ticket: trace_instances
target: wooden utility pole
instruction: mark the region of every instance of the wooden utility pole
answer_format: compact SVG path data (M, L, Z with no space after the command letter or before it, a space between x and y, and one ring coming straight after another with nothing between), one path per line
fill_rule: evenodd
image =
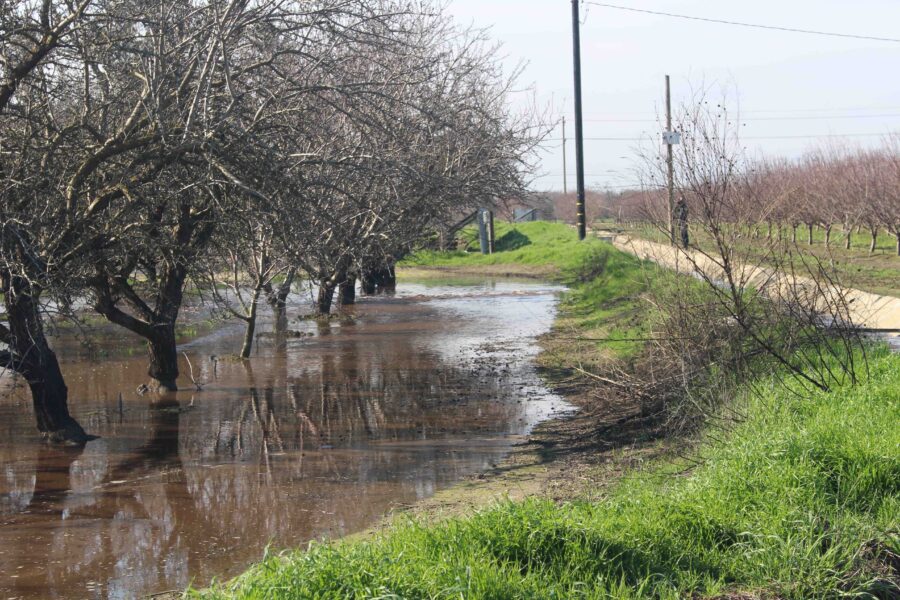
M584 166L583 145L583 129L582 106L581 73L579 0L572 0L573 51L574 67L575 109L576 182L577 186L577 211L578 234L579 240L583 240L586 235Z
M666 74L665 79L666 124L666 129L665 138L667 149L667 178L668 200L668 226L671 245L675 245L675 233L674 212L675 208L674 189L674 176L672 127L671 101L670 88L670 77Z
M567 174L566 145L567 141L566 136L566 120L564 115L562 118L562 156L563 178L563 187L564 195L567 195Z

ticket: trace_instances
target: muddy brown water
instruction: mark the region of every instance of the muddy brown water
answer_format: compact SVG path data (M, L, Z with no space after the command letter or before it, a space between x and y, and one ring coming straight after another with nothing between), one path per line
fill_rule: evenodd
M409 504L497 464L537 423L571 408L542 384L534 369L535 338L549 329L555 312L558 287L527 281L470 279L435 283L402 283L396 297L363 299L346 317L325 325L293 319L288 328L297 333L282 345L263 334L252 359L243 363L226 357L239 349L241 328L233 324L203 328L203 334L182 343L203 390L193 388L182 360L181 392L164 397L140 396L135 389L147 379L145 351L139 342L121 331L97 324L88 334L93 344L85 347L73 330L60 330L53 341L64 360L72 411L89 432L101 436L81 450L48 447L36 439L29 399L14 378L4 374L0 402L0 598L131 598L235 575L269 550L303 546L314 539L331 539L367 528L396 506ZM289 314L295 317L308 303L296 296Z

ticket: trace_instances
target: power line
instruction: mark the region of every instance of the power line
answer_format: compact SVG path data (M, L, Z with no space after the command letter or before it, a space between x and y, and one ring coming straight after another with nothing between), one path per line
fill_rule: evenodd
M619 10L698 21L721 24L786 32L845 38L900 43L900 38L893 38L822 31L788 27L740 22L727 20L701 17L635 8L597 2L584 2L586 4Z
M894 113L890 114L841 115L792 116L770 117L755 117L747 119L734 119L743 122L772 121L809 120L850 119L896 118L900 117L900 113ZM583 119L587 122L622 123L658 123L658 119L620 119L598 118Z
M746 114L757 113L778 113L807 112L844 112L891 111L900 110L900 106L871 106L867 107L841 107L817 108L805 107L807 108L771 109L743 110L741 112Z
M886 135L891 135L888 133L847 133L843 134L794 135L753 136L738 136L738 140L759 140L782 139L803 139L826 138L865 137L882 137ZM641 137L585 137L584 141L630 141L632 142L645 141L655 136L648 135ZM562 141L558 138L547 138L547 141Z
M636 183L632 184L608 184L600 182L592 182L592 185L606 189L659 189L661 186L652 186L652 185ZM541 177L537 177L534 179L547 179L546 175Z
M802 113L813 113L828 112L837 114L853 112L882 111L891 111L893 114L900 110L900 106L872 106L868 107L840 107L818 108L763 109L749 110L742 109L738 111L741 115L754 114L767 114L772 113L779 114ZM656 112L640 112L618 113L599 113L591 119L603 120L624 117L620 120L626 121L633 117L643 117L647 118L654 117L655 122ZM868 115L846 115L849 117L868 117ZM564 115L569 116L569 113L560 113L560 116ZM643 120L635 118L635 121Z
M585 174L586 177L591 177L596 178L600 177L620 179L621 177L608 174L599 173L601 174ZM568 174L564 175L559 173L549 173L540 176L543 177L556 177L561 178L571 176Z

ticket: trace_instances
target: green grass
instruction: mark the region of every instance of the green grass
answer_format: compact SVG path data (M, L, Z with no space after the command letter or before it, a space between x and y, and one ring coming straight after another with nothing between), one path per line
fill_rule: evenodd
M557 352L546 352L540 362L545 366L550 366L549 361L556 360L558 366L571 365L590 357L602 359L627 359L637 355L645 344L640 340L648 334L647 312L651 307L642 296L659 280L660 270L654 265L617 250L609 244L603 244L583 257L581 265L569 270L566 282L571 288L562 298L560 313L554 326L556 335L567 329L571 336L563 336L568 344L553 344L552 339L548 342Z
M740 592L781 598L898 597L897 573L888 571L886 555L900 553L900 427L900 357L881 354L873 359L870 384L799 397L773 387L765 397L749 396L739 400L749 418L731 431L724 442L709 440L695 452L700 464L684 474L686 463L665 465L649 472L630 474L600 501L557 504L544 500L500 504L469 517L433 524L410 522L398 525L370 541L314 545L307 551L271 556L231 583L193 594L197 598L700 598Z
M540 221L516 224L503 223L498 221L495 226L495 253L487 255L479 254L475 228L467 227L460 235L467 243L467 249L446 252L420 251L406 258L399 266L456 267L468 267L494 265L512 265L549 266L561 273L578 267L586 255L601 245L600 241L591 239L579 243L575 230L567 225Z

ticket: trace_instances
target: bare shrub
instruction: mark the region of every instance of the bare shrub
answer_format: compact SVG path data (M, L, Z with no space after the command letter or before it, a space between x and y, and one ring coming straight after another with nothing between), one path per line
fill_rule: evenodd
M676 149L676 196L686 199L693 242L687 251L667 247L655 259L691 276L653 287L652 298L660 315L642 371L651 377L650 388L676 427L685 427L718 413L729 395L721 388L731 381L747 381L760 372L784 373L784 383L800 393L856 382L860 370L857 361L866 355L859 330L853 321L849 295L829 261L818 258L791 239L753 235L760 215L777 214L777 206L790 189L775 190L742 149L736 119L723 103L712 105L701 93L691 105L682 107L676 120L683 141ZM661 189L666 173L656 155L645 154L647 189ZM658 209L647 213L656 228L667 231L667 213Z

